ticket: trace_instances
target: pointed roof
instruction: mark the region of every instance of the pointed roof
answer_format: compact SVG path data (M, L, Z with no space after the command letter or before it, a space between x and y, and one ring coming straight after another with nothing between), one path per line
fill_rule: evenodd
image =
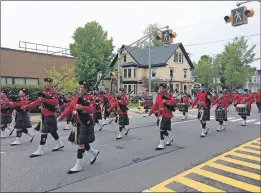
M164 66L167 65L167 62L177 49L180 48L182 51L189 64L192 69L194 68L193 64L190 59L182 43L176 43L178 44L173 44L161 46L159 47L151 48L151 61L152 67ZM148 68L149 58L149 48L142 48L129 46L123 45L121 48L122 52L125 48L129 54L130 54L137 64L138 67ZM111 64L111 67L117 61L118 57L118 55L116 55Z

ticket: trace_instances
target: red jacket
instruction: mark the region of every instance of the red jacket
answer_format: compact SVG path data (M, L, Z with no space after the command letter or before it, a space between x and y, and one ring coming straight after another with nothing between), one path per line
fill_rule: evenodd
M245 95L241 95L236 102L237 104L242 103L247 105L247 107L251 109L251 104L253 103L253 99L252 96L247 95L243 94Z
M255 96L255 101L257 102L261 102L261 92L257 92Z
M10 104L10 100L6 97L1 97L0 100L0 107L2 112L2 110L6 110L10 109L10 113L9 111L6 113L2 113L1 111L1 115L8 115L12 113L11 109L9 108L11 107Z
M232 95L232 99L235 104L236 102L240 96L240 94L239 93L235 93Z
M171 96L173 95L167 92L162 93L164 94L158 94L156 97L155 103L153 104L151 108L150 113L151 114L157 110L158 112L157 111L158 116L162 116L166 118L172 118L173 116L172 111L167 108L164 104L162 97L165 96L167 98L169 98L169 100L165 100L165 104L170 105L172 106L176 104L173 96Z
M192 104L192 109L199 101L199 108L202 107L206 109L208 109L206 102L206 97L207 93L205 92L201 92L197 94L195 99L194 100Z
M220 96L222 97L218 97L216 100L215 99L211 105L211 108L215 105L217 104L217 107L221 107L220 106L222 107L227 111L229 105L229 101L227 97L226 99L224 96Z
M12 106L15 110L20 111L20 108L23 106L27 105L29 102L27 97L26 96L22 96L21 98L20 96L20 101L18 102L11 102Z
M122 97L121 95L121 100L118 100L117 97L119 96L115 96L111 101L111 104L109 109L108 110L108 111L112 111L112 109L117 108L117 113L121 115L127 115L127 111L123 111L120 109L120 105L122 105L127 106L129 103L128 99L124 94Z
M59 117L60 119L64 119L64 118L72 113L72 112L77 110L76 107L77 101L78 103L78 99L80 96L80 94L76 94L78 95L75 95L70 105L63 111ZM88 106L81 106L83 107L83 111L84 111L91 114L96 112L95 102L96 102L90 94L85 94L83 97L85 101L89 101L90 103L90 105ZM77 116L77 120L79 123L79 117L77 113L76 118Z
M52 97L54 98L46 98L42 97L42 101L41 101L38 99L31 103L27 105L25 105L26 107L30 109L38 106L41 106L41 113L45 116L55 115L55 112L49 110L45 108L44 109L43 102L44 102L49 104L55 107L56 106L59 104L58 98L55 95L55 90L51 89L45 89L43 93L48 96Z
M183 103L184 103L188 106L190 106L190 99L186 96L184 96L183 99Z

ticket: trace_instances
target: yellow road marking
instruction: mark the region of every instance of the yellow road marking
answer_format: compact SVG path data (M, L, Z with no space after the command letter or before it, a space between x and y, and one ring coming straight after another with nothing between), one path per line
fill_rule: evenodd
M166 186L159 186L157 185L151 188L149 188L150 191L155 192L175 192L175 191L165 187Z
M253 192L260 192L261 188L260 187L249 184L247 184L247 183L232 179L233 178L226 177L215 173L200 169L196 170L192 172L200 175L203 176L204 176L217 181L239 188L246 191Z
M198 191L203 192L226 192L222 190L221 190L205 184L185 177L178 177L174 180L177 182L183 184L192 188Z
M247 155L240 153L235 152L231 152L229 155L237 156L238 157L245 158L250 160L259 161L260 163L260 157L250 156L252 155Z
M256 180L260 180L261 179L261 175L260 175L253 173L238 169L223 165L216 163L212 163L208 164L208 166L218 169L232 173L246 177L251 178Z
M247 147L245 146L242 148L237 150L239 150L245 152L253 153L258 154L260 155L261 153L260 151L256 151L251 149L244 148Z
M261 167L260 165L247 162L233 159L231 158L223 157L219 159L222 160L232 163L248 167L256 169L259 169L260 171Z

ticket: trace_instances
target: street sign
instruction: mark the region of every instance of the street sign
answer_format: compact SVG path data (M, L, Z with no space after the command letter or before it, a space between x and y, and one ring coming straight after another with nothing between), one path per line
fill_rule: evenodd
M235 26L233 27L243 25L248 23L248 19L246 15L243 13L248 9L245 6L243 7L241 7L231 10L232 22L232 26Z
M162 38L161 38L163 43L167 44L168 43L170 42L170 37L169 30L164 30L166 31L162 31Z

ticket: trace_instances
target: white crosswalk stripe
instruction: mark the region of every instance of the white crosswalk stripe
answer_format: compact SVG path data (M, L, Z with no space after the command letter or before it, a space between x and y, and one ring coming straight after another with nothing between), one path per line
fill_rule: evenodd
M255 122L257 123L253 123L256 124L260 125L260 122Z
M226 118L229 120L236 118L234 117L228 117L230 118Z
M246 123L253 122L257 119L250 119L252 120L247 120Z
M234 122L242 120L243 119L236 119L232 120L229 121Z

